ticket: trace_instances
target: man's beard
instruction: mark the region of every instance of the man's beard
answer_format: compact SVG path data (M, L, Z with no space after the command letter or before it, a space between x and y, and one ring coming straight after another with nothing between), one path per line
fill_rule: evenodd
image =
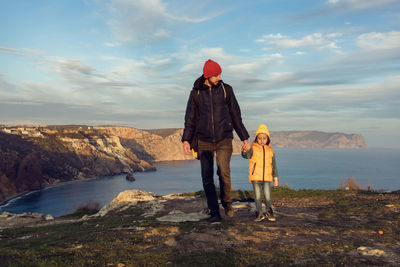
M209 84L214 87L218 86L218 85L220 81L213 82L210 80L208 80Z

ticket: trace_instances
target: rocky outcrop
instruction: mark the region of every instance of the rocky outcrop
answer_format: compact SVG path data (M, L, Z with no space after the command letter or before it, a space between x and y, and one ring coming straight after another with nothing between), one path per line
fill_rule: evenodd
M204 206L204 203L199 203L203 201L198 197L186 196L182 194L173 194L162 196L149 192L138 190L127 190L122 192L115 198L101 209L100 211L95 214L90 216L86 215L81 220L88 220L97 217L102 217L110 213L118 213L128 209L128 208L136 206L140 203L146 206L146 212L142 214L144 217L148 217L163 213L163 210L168 210L168 214L161 216L157 218L158 221L169 222L199 221L208 218L210 214L207 214L206 209L201 209L195 212L189 212L184 209L185 205L180 205L180 209L175 209L169 210L167 202L175 200L183 202L188 201L195 201L198 207ZM189 204L193 206L193 203Z
M34 213L28 212L20 214L15 214L7 212L4 212L0 214L0 230L6 228L20 227L24 226L33 225L37 225L41 223L50 221L54 220L54 218L51 214L46 215L39 213Z
M115 198L101 209L100 211L95 214L91 216L86 216L83 218L84 220L88 219L92 217L102 217L112 211L115 212L120 212L130 207L138 204L138 202L152 202L158 200L156 199L162 197L150 192L143 191L139 190L127 190L122 192Z
M128 173L126 176L126 180L131 181L135 181L136 180L133 175L132 173Z

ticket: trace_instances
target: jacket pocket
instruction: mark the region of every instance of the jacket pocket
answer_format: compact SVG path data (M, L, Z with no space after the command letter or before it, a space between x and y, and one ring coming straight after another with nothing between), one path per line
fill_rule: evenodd
M252 175L254 175L256 165L256 161L253 166Z

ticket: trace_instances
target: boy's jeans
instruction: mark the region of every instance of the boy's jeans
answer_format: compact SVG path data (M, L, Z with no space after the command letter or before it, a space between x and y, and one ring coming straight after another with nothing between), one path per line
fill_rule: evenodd
M254 181L252 182L255 196L255 202L256 208L258 212L262 212L262 192L264 195L265 199L265 203L268 209L269 208L271 207L271 182Z
M217 173L219 177L220 192L220 196L223 207L226 207L231 204L231 186L230 167L230 163L232 152L232 139L224 139L216 143L212 143L199 140L199 149L201 165L201 171L203 186L206 195L208 208L209 208L212 215L219 213L218 199L214 182L214 163L213 159L214 151L216 152Z

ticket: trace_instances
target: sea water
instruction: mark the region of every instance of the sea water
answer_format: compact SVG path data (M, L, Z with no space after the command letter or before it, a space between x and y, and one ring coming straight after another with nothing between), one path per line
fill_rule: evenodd
M275 152L280 184L289 186L294 189L337 189L347 178L352 177L361 186L365 188L370 185L374 190L393 191L400 189L400 149L311 149L275 148ZM172 161L155 163L157 172L134 173L135 181L127 181L124 174L80 181L69 182L33 192L12 200L0 207L0 212L7 211L14 213L35 212L57 216L73 213L78 206L90 202L98 202L101 207L117 196L119 192L132 189L138 189L163 195L172 193L193 192L202 190L202 186L200 174L200 163L196 160ZM232 189L253 190L248 181L248 161L237 155L232 157L231 166ZM215 181L218 186L218 179L215 174Z

